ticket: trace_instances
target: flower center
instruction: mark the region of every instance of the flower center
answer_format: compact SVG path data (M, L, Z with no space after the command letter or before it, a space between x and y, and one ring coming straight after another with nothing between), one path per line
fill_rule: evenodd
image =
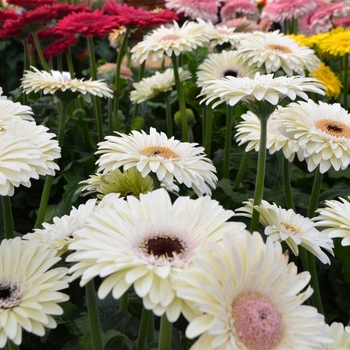
M299 228L296 227L290 224L283 222L281 222L282 227L283 226L289 231L293 234L299 234L300 232Z
M177 40L180 39L180 36L175 34L169 34L167 35L166 35L161 38L160 39L159 41Z
M169 148L168 147L158 146L151 146L144 148L140 153L148 157L155 157L159 156L163 158L164 159L174 159L178 158L178 155Z
M160 233L157 235L148 237L142 241L140 247L143 252L149 255L153 255L156 258L164 258L170 261L176 256L182 257L186 250L186 244L180 239L174 235L168 234Z
M316 128L321 130L333 136L338 137L342 137L349 138L350 140L350 128L347 124L337 121L330 119L323 119L315 123Z
M266 46L268 47L267 48L271 50L278 51L282 53L292 53L292 51L287 47L282 45L276 44L270 44Z
M1 281L0 279L0 310L12 309L20 304L23 294L24 294L23 289L18 279L13 278L13 279L4 277Z
M256 293L245 293L236 298L232 306L232 317L234 321L234 327L240 341L250 350L273 350L279 343L283 333L283 325L281 317L270 300Z
M225 76L223 77L231 76L233 77L237 77L238 75L237 71L231 70L226 70L223 75Z

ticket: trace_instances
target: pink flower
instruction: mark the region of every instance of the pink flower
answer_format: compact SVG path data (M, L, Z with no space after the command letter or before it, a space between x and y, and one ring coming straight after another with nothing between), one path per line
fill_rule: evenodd
M220 14L223 22L239 17L245 17L252 20L257 20L260 14L259 13L258 6L253 1L249 0L229 0L221 9Z
M170 9L175 10L178 14L183 13L184 16L189 18L194 19L200 18L206 21L210 21L214 23L218 22L218 15L217 17L219 2L216 0L165 0L165 6Z

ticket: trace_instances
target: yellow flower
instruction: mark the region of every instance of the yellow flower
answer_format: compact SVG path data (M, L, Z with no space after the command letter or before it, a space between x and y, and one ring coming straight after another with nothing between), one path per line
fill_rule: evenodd
M333 56L343 56L346 54L350 53L350 30L348 29L344 30L343 28L337 28L336 30L332 30L329 34L319 41L318 46L319 52L329 54Z
M340 80L336 75L331 69L329 66L327 66L322 62L320 66L314 71L313 71L311 75L315 78L317 79L327 88L325 92L327 97L335 99L337 99L341 92L341 90L343 86Z

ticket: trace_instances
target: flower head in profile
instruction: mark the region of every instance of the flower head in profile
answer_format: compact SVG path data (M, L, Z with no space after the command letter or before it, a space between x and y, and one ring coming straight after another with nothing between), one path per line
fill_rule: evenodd
M250 66L245 62L238 56L237 51L231 50L229 51L223 51L220 53L213 53L209 54L207 58L198 66L197 74L197 85L201 87L208 85L210 85L212 80L216 80L230 76L239 78L246 77L253 77L258 71L263 72L259 68Z
M326 207L317 209L316 212L319 214L313 218L316 227L320 227L323 231L322 232L327 235L331 238L342 238L341 242L342 246L346 246L350 245L350 219L349 215L350 205L350 196L346 199L339 196L339 200L326 200L325 203Z
M206 104L218 99L213 105L213 108L221 103L225 102L232 107L240 101L253 104L257 101L266 101L275 107L280 101L286 97L295 100L297 96L306 100L308 99L306 92L313 92L323 94L324 86L319 83L317 79L297 76L287 77L280 77L274 78L273 74L263 75L257 72L253 78L246 77L238 78L231 76L227 76L223 79L210 81L202 90L202 93L198 96L205 96L201 103L206 102Z
M259 67L264 67L267 73L272 73L282 69L287 75L291 76L295 73L305 76L305 70L312 71L316 69L321 63L314 51L310 48L305 46L300 46L294 39L276 31L272 32L259 32L247 33L241 40L237 50L244 60L250 65L256 65Z
M53 224L43 223L43 229L34 229L34 231L23 236L23 239L36 241L42 244L46 244L52 249L57 250L57 256L60 256L69 249L69 244L76 240L74 233L85 226L87 219L97 210L96 199L89 199L86 204L82 204L77 208L73 207L69 214L61 217L53 217Z
M23 241L18 237L10 240L4 239L0 245L0 306L1 314L0 335L0 348L3 348L10 339L14 344L20 345L22 341L22 329L41 337L45 336L45 328L53 329L57 326L56 322L52 316L63 314L63 309L57 304L68 300L69 296L59 291L68 288L68 276L66 276L68 269L61 267L51 268L61 259L55 256L56 251L52 249L47 245L32 241Z
M350 115L339 103L330 104L320 101L318 104L311 100L306 101L308 102L300 101L297 103L291 103L286 107L277 111L280 122L277 126L279 132L292 139L296 139L299 145L298 157L300 161L306 160L310 172L318 167L320 172L324 173L332 167L336 170L345 169L350 165Z
M135 103L140 103L150 99L164 92L171 91L175 85L174 70L171 68L167 68L163 73L157 72L153 75L149 77L144 78L139 82L133 84L135 90L132 90L130 94L130 99ZM181 67L178 70L178 72L180 81L184 81L189 79L192 77L189 71L184 71Z
M56 32L62 34L75 34L79 33L85 37L92 37L96 36L101 38L110 33L114 29L118 28L120 24L116 17L105 14L102 10L96 10L93 12L73 12L60 20L56 23L55 28Z
M140 199L130 196L116 203L111 202L96 212L88 222L86 227L76 232L77 240L70 245L70 249L77 251L67 257L67 261L76 263L70 270L73 279L80 277L80 285L84 285L97 275L104 279L98 290L99 299L103 299L112 291L113 298L120 298L132 285L138 296L142 298L144 307L159 316L165 313L170 322L176 321L181 312L191 316L194 312L189 308L175 295L174 287L174 280L177 275L190 268L198 247L206 248L209 241L220 241L223 231L238 232L244 231L245 225L241 223L227 222L233 213L222 208L217 201L212 200L207 196L194 200L187 197L178 197L173 204L167 192L161 188L152 192L140 195ZM109 198L108 194L102 201Z
M223 22L236 18L244 17L248 19L256 21L259 17L259 10L257 5L254 1L248 0L230 0L225 2L220 11L220 15Z
M141 63L151 56L155 62L158 59L162 59L165 55L171 57L173 54L178 56L183 52L190 51L208 43L208 36L204 29L203 25L196 22L191 22L187 21L180 27L178 23L174 21L172 26L165 27L164 25L152 31L144 37L142 41L135 45L131 50L133 60Z
M333 99L337 99L340 94L342 90L343 86L340 80L331 68L322 62L320 66L315 70L311 72L311 75L315 78L319 80L326 88L325 92L326 96Z
M55 1L53 0L6 0L7 3L13 5L17 6L22 7L28 10L34 9L40 6L46 5L50 5L54 4Z
M288 0L279 0L281 1L268 2L264 7L261 14L261 18L268 18L272 21L277 23L282 21L293 19L299 19L302 17L307 15L313 10L317 7L316 1L310 0L296 0L292 1Z
M22 185L27 187L31 187L30 179L38 179L40 175L54 175L59 166L53 161L60 157L60 150L57 140L51 140L55 135L47 132L49 128L24 120L13 118L6 126L5 131L0 132L0 195L6 196L13 196L15 187Z
M301 304L313 294L311 287L305 289L311 277L308 270L298 274L294 263L288 263L288 257L282 253L281 245L268 238L265 245L259 232L247 233L224 232L223 244L217 243L209 243L212 251L198 250L197 256L194 260L194 267L178 275L175 284L178 296L202 313L194 319L189 319L190 323L186 330L186 336L191 339L200 336L192 346L191 350L213 349L217 350L226 349L234 350L251 349L308 349L312 350L323 349L333 340L324 321L324 316L318 313L316 308Z
M332 56L340 57L350 53L350 29L337 28L336 30L330 32L329 34L319 41L317 47L320 52L324 54L328 54Z
M143 177L149 175L155 175L159 181L163 181L165 185L171 186L175 179L179 184L183 184L195 191L198 196L205 194L211 194L210 187L214 188L217 178L215 174L216 170L210 159L205 156L203 147L198 147L196 143L181 142L172 137L169 140L164 132L158 133L155 128L150 128L150 133L148 134L134 130L129 135L117 133L120 136L107 136L105 141L99 143L99 147L96 154L102 154L97 162L99 166L98 172L106 173L122 167L126 170L136 167Z
M285 136L278 132L276 126L279 122L278 116L276 118L276 113L272 113L267 122L267 143L266 147L271 155L278 151L282 150L284 156L292 163L299 148L298 142ZM241 121L237 124L235 137L238 143L238 145L247 144L245 151L248 152L254 149L254 150L258 152L260 147L260 142L261 124L259 118L253 112L249 111L241 116Z
M43 52L44 56L47 60L51 59L61 53L65 52L79 41L77 39L74 35L68 35L60 38L61 39L56 40L52 43L44 48L43 47Z
M303 247L314 255L325 264L330 262L328 256L319 248L323 248L333 255L333 241L325 234L316 229L313 220L296 213L291 209L286 210L275 204L276 203L270 204L266 201L264 199L260 205L253 205L253 199L243 202L246 206L238 209L236 215L241 215L251 217L254 209L260 213L259 220L261 224L265 227L264 233L272 239L272 241L286 242L294 254L297 256L299 255L299 246Z
M86 192L85 194L97 193L97 197L101 199L106 195L110 193L118 193L123 198L131 195L139 198L141 193L148 193L154 189L154 184L152 178L149 176L143 177L139 171L134 167L122 172L119 168L104 174L100 173L91 176L86 180L80 182L83 186L77 192Z
M184 17L188 17L194 20L199 18L205 20L212 21L210 22L215 23L219 20L217 15L219 2L216 0L165 0L165 6L170 9L175 11L179 14L183 14Z
M105 83L99 80L93 81L91 78L88 80L74 78L73 80L68 72L51 71L51 74L45 71L41 71L34 67L31 67L33 71L25 71L23 76L21 85L24 92L28 94L31 92L43 91L44 94L60 94L68 92L77 96L81 95L90 102L90 95L95 95L99 97L113 98L112 91Z
M330 344L328 344L327 349L328 350L342 350L349 349L350 347L350 334L349 330L345 329L349 327L344 328L344 324L337 322L333 322L329 327L329 332L333 335L335 339L334 343Z

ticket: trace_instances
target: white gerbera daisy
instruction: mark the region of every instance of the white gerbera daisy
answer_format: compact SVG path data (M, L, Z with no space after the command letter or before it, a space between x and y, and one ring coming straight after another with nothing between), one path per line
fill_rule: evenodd
M205 86L210 84L212 80L220 79L229 76L241 78L244 77L254 77L255 73L260 72L259 68L253 67L248 66L245 62L238 57L237 52L232 50L233 51L223 51L220 53L213 53L208 56L198 67L197 76L197 85L201 87Z
M16 345L20 345L22 340L22 328L28 332L33 333L41 337L45 335L45 328L56 328L56 322L51 315L61 315L64 311L58 304L69 299L67 295L57 291L68 288L68 277L66 276L68 269L62 267L51 269L61 258L55 257L56 251L48 247L47 245L32 241L22 241L19 237L11 240L2 240L0 248L0 348L4 347L9 339Z
M130 96L131 101L135 103L140 103L144 101L148 100L154 97L163 92L170 91L175 84L174 71L172 68L169 68L162 73L157 71L154 75L144 78L139 82L133 84L135 90L131 91ZM178 70L179 78L181 82L191 78L191 72L185 71L180 67Z
M292 162L299 147L298 141L289 138L279 133L275 126L280 122L275 113L272 113L267 122L267 148L270 154L273 154L281 149L286 159ZM248 143L245 149L247 153L253 149L258 152L260 147L260 134L261 124L259 118L255 114L249 111L241 116L242 119L235 128L237 129L235 136L238 143L240 145Z
M260 223L265 226L264 233L271 237L272 241L286 242L292 251L296 256L299 255L299 245L309 251L325 264L330 262L328 256L319 248L323 248L333 255L333 243L332 239L322 232L318 231L315 227L314 222L310 219L294 212L292 209L286 210L275 204L270 204L266 201L262 200L261 204L254 206L252 198L248 201L243 202L246 207L239 208L236 215L243 216L252 217L253 208L257 210L260 214L259 219Z
M336 200L325 200L326 207L317 209L316 211L319 215L313 218L316 227L319 227L325 229L321 232L327 235L331 238L336 238L338 237L343 238L341 242L342 246L346 246L350 245L350 201L349 203L350 198L349 196L347 200L339 196L340 201Z
M178 275L176 281L177 296L193 304L202 314L190 322L185 334L189 338L200 336L190 350L214 349L218 350L267 349L281 350L292 349L302 349L317 350L326 348L326 344L333 342L324 320L324 316L318 313L316 308L301 304L313 294L310 287L304 290L310 279L310 275L307 271L297 274L297 267L292 263L288 263L288 258L282 252L281 245L268 238L265 246L259 232L234 234L225 232L222 244L209 243L212 251L199 250L194 261L195 267Z
M0 131L2 131L7 128L6 127L10 120L14 118L32 121L34 120L32 116L33 114L31 107L24 105L23 105L18 102L14 102L6 98L0 98Z
M179 56L182 52L191 51L199 46L202 46L208 42L208 36L204 29L203 25L196 22L189 22L187 21L180 27L178 23L174 21L172 26L165 27L164 25L152 31L144 37L142 41L135 45L131 50L132 56L132 60L137 61L141 63L146 60L151 55L154 61L161 59L166 55L170 57L173 55Z
M202 92L199 96L207 95L200 103L206 102L207 105L215 99L220 99L213 104L213 108L222 103L225 102L232 107L240 101L253 104L257 101L265 101L274 106L278 104L283 98L288 97L293 101L298 96L306 100L309 98L305 92L314 92L324 95L324 86L319 83L317 79L297 76L287 77L278 77L274 78L273 74L263 75L256 73L253 79L248 77L236 78L231 76L227 76L223 79L210 81L202 90Z
M322 102L316 103L310 99L307 102L292 103L276 112L280 123L276 126L279 132L292 139L296 139L299 144L298 156L301 161L305 159L310 172L319 167L320 172L324 173L332 167L336 170L345 169L350 165L350 114L339 104L329 104Z
M295 73L304 76L306 71L304 70L313 71L319 66L321 62L315 53L314 50L306 46L301 46L292 38L276 31L274 32L259 32L247 33L242 38L236 52L250 65L266 68L266 73L272 73L282 68L287 75L291 76Z
M95 95L99 97L113 98L112 90L108 88L107 84L99 80L94 81L90 79L85 81L85 80L76 78L72 79L69 72L52 71L49 73L45 71L41 71L31 65L32 71L25 71L22 80L21 86L24 92L27 94L34 91L35 92L42 90L44 94L54 94L60 92L66 92L76 93L77 95L81 95L90 102L90 95Z
M329 332L333 335L335 339L334 343L330 344L328 344L327 349L328 350L345 350L350 349L350 333L345 329L343 323L334 322L330 325L329 330Z
M42 225L45 229L35 229L33 233L29 233L23 236L23 239L31 240L35 240L48 245L53 249L57 249L57 255L59 256L66 252L70 243L76 240L74 233L85 226L86 221L91 215L91 214L97 210L96 199L89 199L86 204L79 205L78 208L73 207L69 214L61 217L53 217L53 224L43 223Z
M60 149L56 140L51 140L55 134L47 133L47 128L43 126L37 126L35 123L14 118L7 126L7 130L0 133L0 194L4 196L12 196L14 193L14 188L22 185L27 187L31 187L30 179L38 179L40 175L53 175L55 171L58 167L53 160L60 157Z
M98 172L107 173L123 166L125 171L135 166L144 177L150 174L155 174L159 181L163 181L165 185L173 186L174 178L178 183L183 184L195 191L197 195L211 194L210 186L214 189L217 178L215 174L216 170L212 164L210 159L205 156L203 147L197 147L196 143L181 142L171 137L169 140L164 132L158 133L155 128L150 128L150 134L148 135L143 131L132 131L130 135L116 133L121 136L107 136L105 141L99 143L99 147L96 154L102 154L97 163L99 165Z
M231 232L244 230L245 224L226 221L233 215L231 211L224 210L217 201L211 200L208 196L193 200L188 197L180 197L172 204L168 194L163 188L146 194L141 194L139 199L132 196L127 197L126 201L122 200L115 205L111 202L110 206L105 205L88 221L85 228L76 232L78 239L69 246L77 252L68 256L67 260L76 263L70 270L73 279L81 277L80 285L84 285L93 278L98 275L104 279L98 291L99 298L104 299L111 290L114 298L120 298L133 284L136 294L142 298L145 308L151 310L158 316L165 314L170 322L176 321L182 311L189 316L194 313L176 297L173 287L174 277L190 267L198 247L206 247L209 240L221 240L222 232L227 230Z

